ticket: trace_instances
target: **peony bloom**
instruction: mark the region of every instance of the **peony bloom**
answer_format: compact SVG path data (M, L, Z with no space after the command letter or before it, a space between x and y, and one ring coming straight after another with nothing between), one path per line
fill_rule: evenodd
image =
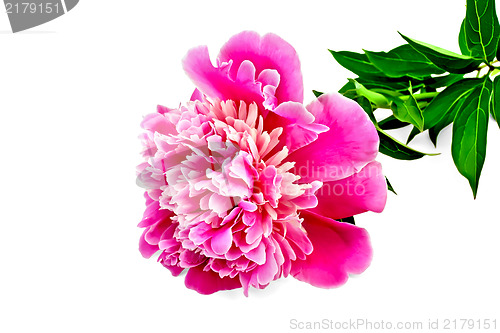
M184 69L197 87L190 101L176 109L159 106L157 112L146 116L143 122L144 163L138 166L138 184L144 188L147 207L139 227L145 228L138 247L146 259L159 252L158 261L176 276L186 269L185 285L203 294L242 287L246 296L250 287L263 288L275 279L289 275L318 287L329 288L345 284L349 273L361 273L369 266L372 254L368 233L364 229L334 220L369 211L381 212L385 204L387 191L380 164L374 161L378 151L378 134L364 111L354 102L336 93L323 95L307 106L303 105L303 86L299 60L294 49L277 35L269 34L262 37L253 32L243 32L231 38L223 47L214 67L205 46L191 49L183 61Z

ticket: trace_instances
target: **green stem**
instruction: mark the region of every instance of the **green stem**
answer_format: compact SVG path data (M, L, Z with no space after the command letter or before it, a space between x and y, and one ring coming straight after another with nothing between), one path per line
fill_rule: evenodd
M489 68L489 71L491 71L498 67L494 66L496 64L500 64L500 61L498 60L496 60L490 63L483 63L475 70L479 72L485 68Z
M422 93L413 95L413 96L416 100L427 99L432 98L439 94L439 92L428 92L426 93ZM410 96L402 96L400 97L402 100L406 100L410 98Z

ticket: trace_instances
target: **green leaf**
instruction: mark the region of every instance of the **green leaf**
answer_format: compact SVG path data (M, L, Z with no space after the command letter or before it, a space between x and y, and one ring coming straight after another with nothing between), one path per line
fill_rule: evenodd
M454 107L459 100L466 97L473 89L482 84L483 79L469 78L454 83L445 89L436 96L425 109L423 113L424 119L424 130L436 126L447 114L453 110L457 110Z
M490 99L492 90L492 81L486 76L482 85L475 88L465 100L454 121L453 127L452 146L452 157L459 172L468 179L470 185L473 192L474 198L476 198L479 180L481 171L484 164L486 153L487 131L489 116Z
M398 120L412 124L416 127L421 131L423 130L424 122L422 111L418 105L418 103L412 94L410 94L405 101L397 97L388 97L392 102L391 109L394 115Z
M435 77L428 79L427 78L424 82L427 88L428 87L433 88L435 89L449 86L458 81L462 80L464 75L462 74L453 74L453 73L445 76ZM414 86L414 89L418 89L418 87Z
M386 177L385 177L388 190L392 192L396 195L397 195L397 194L390 182L388 178Z
M465 29L465 39L472 56L483 60L487 63L493 60L497 51L497 47L500 34L500 28L495 7L495 0L467 0L467 5L464 31Z
M410 125L409 123L400 121L393 115L390 116L378 122L379 127L384 130L388 130L397 129Z
M355 221L353 216L350 217L339 219L337 221L351 224L355 225Z
M337 51L329 50L335 59L340 65L359 76L369 76L367 77L376 76L385 76L383 72L382 72L372 64L370 62L367 56L363 54L347 51Z
M388 108L390 104L387 98L383 95L365 88L364 86L353 79L348 79L354 86L356 91L357 97L362 96L366 98L371 102L378 108Z
M445 115L445 116L438 121L433 127L428 130L430 139L435 146L437 146L437 138L439 134L442 130L448 126L453 123L455 117L458 111L462 106L468 94L461 97L463 98L458 99L456 103L452 107Z
M407 144L413 140L417 135L421 133L421 132L418 128L414 126L407 139L406 144Z
M391 50L388 52L373 52L365 50L364 51L371 63L381 70L386 76L397 78L407 76L417 79L422 79L434 74L441 74L445 71L434 65L429 59L409 45L405 44Z
M497 49L496 58L498 60L500 60L500 41Z
M350 98L351 99L355 99L357 95L356 88L356 84L355 86L354 82L348 81L338 92L346 97Z
M491 112L494 118L499 126L500 128L500 76L496 76L493 83L492 103L491 104Z
M456 54L456 53L443 49L433 45L409 38L400 33L401 36L415 49L423 54L433 63L437 66L451 73L457 73L459 74L468 73L476 69L481 64L482 60L476 59L468 56Z
M381 153L394 158L402 160L411 160L418 159L424 156L429 155L439 155L437 154L427 154L413 149L400 142L386 133L386 132L379 128L377 128L378 133L380 141L379 151Z
M466 20L465 18L462 22L460 29L459 36L458 40L460 49L462 54L467 56L471 56L472 52L469 48L467 44L467 33L465 28L466 24Z
M316 90L312 90L312 91L316 98L317 98L323 94L325 93L317 91Z

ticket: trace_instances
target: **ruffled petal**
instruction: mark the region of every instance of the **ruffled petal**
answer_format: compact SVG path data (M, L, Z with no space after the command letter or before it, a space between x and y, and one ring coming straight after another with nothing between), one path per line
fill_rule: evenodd
M252 62L256 69L258 74L267 69L276 69L280 76L280 81L275 93L278 103L289 101L303 102L303 82L298 55L295 50L291 45L275 34L267 34L261 37L258 33L251 31L244 31L232 37L222 48L219 55L220 61L225 62L233 61L229 73L232 78L236 77L240 65L243 61L248 60Z
M239 288L242 286L238 278L230 278L228 277L220 278L219 274L213 271L204 271L202 265L194 267L190 268L187 273L185 279L185 284L187 288L197 291L198 293L206 295L214 293L221 290L229 290Z
M315 123L328 126L330 130L319 135L317 140L289 155L286 161L296 162L293 173L301 177L301 182L308 182L319 180L324 182L337 180L345 178L359 171L367 164L375 159L378 151L379 139L375 127L361 107L355 102L337 93L323 94L306 108L315 116Z
M369 236L366 230L347 223L343 223L306 211L302 211L300 216L305 219L302 224L307 232L308 237L312 243L314 248L312 253L303 260L293 261L291 273L297 279L308 283L314 286L324 288L330 288L340 286L346 282L350 273L359 274L363 272L369 266L372 256L372 249L370 243Z
M167 109L163 107L158 105L159 113L154 113L146 115L143 120L141 124L142 128L153 133L157 132L164 135L175 134L176 132L175 124L171 123L164 115L159 112Z
M230 67L238 70L241 63L235 66L230 63L215 68L211 63L207 47L201 46L196 48L191 49L183 60L183 67L187 74L201 92L210 97L225 100L244 101L248 104L254 102L261 106L264 101L264 97L261 88L261 84L253 80L246 80L245 72L248 76L248 64L243 65L241 77L242 81L235 77L234 79L230 78L228 72ZM193 98L199 98L197 95Z
M318 200L318 205L310 210L318 214L335 219L339 219L348 217L368 211L380 212L384 209L387 197L387 185L380 163L374 161L365 166L361 171L349 177L337 181L327 182L315 193Z
M283 131L281 142L275 148L275 150L280 150L284 144L286 145L290 153L315 141L320 133L327 132L329 127L315 122L315 118L301 103L293 102L285 102L280 104L277 108L271 111L279 117L272 117L268 116L268 122L267 126L272 126L273 128L282 127Z

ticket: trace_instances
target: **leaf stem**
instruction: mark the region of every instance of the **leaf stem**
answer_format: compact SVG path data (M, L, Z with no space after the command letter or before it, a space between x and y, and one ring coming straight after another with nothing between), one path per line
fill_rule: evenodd
M428 93L423 93L415 94L412 96L416 99L414 100L419 100L433 98L440 93L438 92L426 92ZM410 98L410 96L402 96L400 97L402 100L406 100Z
M479 66L478 67L475 71L478 71L478 74L482 69L487 68L490 70L488 71L492 71L496 68L499 68L494 64L500 64L500 61L498 60L496 60L490 63L483 63Z
M422 109L426 107L429 103L430 102L423 101L422 102L418 102L418 105L420 109Z

